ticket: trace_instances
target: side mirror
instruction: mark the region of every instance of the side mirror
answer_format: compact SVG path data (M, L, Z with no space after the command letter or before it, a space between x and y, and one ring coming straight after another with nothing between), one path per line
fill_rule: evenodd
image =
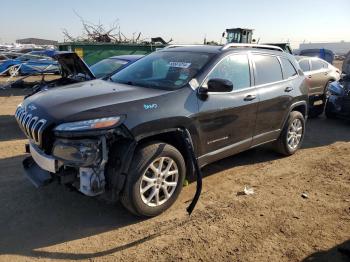
M210 79L207 84L208 88L208 92L231 92L233 89L233 85L231 81L223 79L215 78L211 79Z

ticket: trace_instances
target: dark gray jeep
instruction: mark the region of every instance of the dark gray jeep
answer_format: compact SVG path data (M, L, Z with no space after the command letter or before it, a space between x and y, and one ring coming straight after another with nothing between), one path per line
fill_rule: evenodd
M32 154L23 162L26 175L38 187L55 180L78 189L82 193L89 196L103 195L112 200L120 199L125 207L136 215L153 216L160 214L172 205L180 193L184 179L200 167L250 148L271 142L279 152L285 155L292 155L300 146L304 136L308 97L305 78L294 57L273 46L229 44L225 46L173 46L153 53L144 57L112 76L109 81L96 80L74 84L37 93L26 99L18 107L15 115L20 126L29 139L28 151Z

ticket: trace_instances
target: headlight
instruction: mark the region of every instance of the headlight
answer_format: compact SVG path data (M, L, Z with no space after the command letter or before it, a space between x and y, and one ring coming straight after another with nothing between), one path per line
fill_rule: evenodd
M74 122L64 123L57 126L54 130L57 131L83 131L101 129L110 128L115 126L121 121L121 117L117 116L118 117L111 117L96 119L80 121Z

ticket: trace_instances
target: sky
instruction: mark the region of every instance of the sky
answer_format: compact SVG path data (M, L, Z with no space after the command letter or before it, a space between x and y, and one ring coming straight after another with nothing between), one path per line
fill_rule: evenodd
M12 1L0 0L1 11L0 20L0 43L10 43L21 38L32 37L63 41L62 29L66 29L71 35L76 36L81 34L82 26L76 12L86 20L96 24L101 23L109 27L114 21L118 21L123 34L131 38L134 33L142 32L141 38L147 38L161 36L166 40L173 39L175 43L202 43L204 38L208 40L220 41L221 35L226 28L245 27L255 29L253 38L258 39L262 42L282 42L289 41L295 48L301 42L321 42L350 41L350 0L295 0L291 1L271 0L260 1L256 0L175 0L171 1L165 0L106 0L102 1L92 0L18 0Z

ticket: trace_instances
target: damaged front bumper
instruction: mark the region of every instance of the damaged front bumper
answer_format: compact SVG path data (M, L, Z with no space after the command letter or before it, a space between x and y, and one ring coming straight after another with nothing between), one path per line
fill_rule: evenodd
M23 160L24 173L27 178L31 181L34 186L38 188L48 184L52 181L52 178L51 173L43 169L36 163L32 157L28 157Z
M24 159L23 164L24 169L26 177L31 181L34 186L39 187L46 185L52 181L52 177L50 173L55 173L59 167L59 162L51 156L47 155L37 148L34 144L30 143L28 148L31 156Z
M81 192L86 195L91 196L102 194L105 190L105 183L104 168L107 161L108 152L105 137L100 137L97 139L70 140L62 139L57 139L52 150L52 155L47 155L35 145L30 143L28 147L28 151L32 155L23 161L23 165L26 177L37 187L44 186L51 182L54 178L58 178L61 184L70 184L74 186Z

